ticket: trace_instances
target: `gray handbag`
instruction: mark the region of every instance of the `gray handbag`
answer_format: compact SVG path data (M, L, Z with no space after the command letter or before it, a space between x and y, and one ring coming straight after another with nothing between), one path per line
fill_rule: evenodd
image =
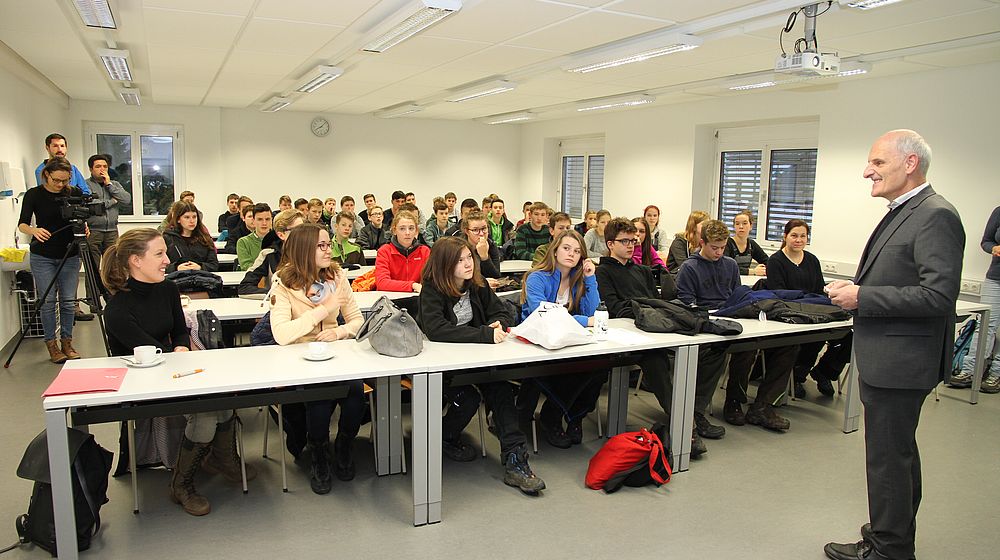
M359 343L367 339L375 351L383 355L402 358L415 356L422 351L423 343L423 335L414 319L405 311L398 308L387 296L381 296L371 308L370 314L358 332L356 339Z

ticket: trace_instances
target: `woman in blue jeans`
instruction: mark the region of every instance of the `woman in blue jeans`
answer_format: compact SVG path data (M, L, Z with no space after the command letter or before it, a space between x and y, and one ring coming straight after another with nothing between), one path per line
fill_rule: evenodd
M48 286L53 285L41 307L41 317L46 345L53 363L60 364L69 359L80 359L80 355L72 346L75 302L80 270L79 246L72 245L74 237L72 224L61 216L62 199L69 196L81 196L82 192L76 187L70 186L73 167L64 157L53 157L48 160L42 169L41 174L44 183L27 191L23 197L18 226L20 232L32 236L30 266L34 278L37 297L41 297ZM57 297L59 305L59 336L61 340L57 342L56 307ZM60 262L66 256L66 261L57 278L56 273Z
M991 263L981 287L981 303L990 305L990 318L988 326L987 347L984 356L989 356L992 351L992 362L981 385L980 392L993 394L1000 392L1000 346L995 343L996 335L1000 318L1000 207L996 207L993 211L987 223L981 242L981 249L992 257ZM950 386L969 387L972 383L972 376L976 365L975 361L978 343L978 331L973 337L969 352L963 363L962 372L950 380Z

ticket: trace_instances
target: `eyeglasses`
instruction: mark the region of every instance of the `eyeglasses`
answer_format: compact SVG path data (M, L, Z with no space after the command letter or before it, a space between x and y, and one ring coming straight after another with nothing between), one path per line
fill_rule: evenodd
M317 248L320 250L325 252L330 250L333 245L329 242L321 242L317 244Z
M624 246L634 246L637 242L638 241L634 238L631 238L627 239L614 239L613 241L621 244Z
M486 233L488 229L488 227L481 227L477 228L470 228L469 231L473 233L482 234Z
M70 181L70 179L63 180L50 177L49 178L49 182L50 180L53 184L58 185L64 186L69 185Z

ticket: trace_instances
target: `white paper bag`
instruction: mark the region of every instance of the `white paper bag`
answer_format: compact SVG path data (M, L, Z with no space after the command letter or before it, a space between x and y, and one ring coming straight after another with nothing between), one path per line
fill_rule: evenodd
M596 341L592 332L578 323L569 313L565 307L552 302L542 302L521 324L511 329L511 334L548 349L552 350L575 345L589 344Z

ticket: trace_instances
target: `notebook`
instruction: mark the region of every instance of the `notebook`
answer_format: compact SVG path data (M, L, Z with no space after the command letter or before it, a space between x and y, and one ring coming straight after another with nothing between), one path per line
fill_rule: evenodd
M44 397L75 394L118 391L128 370L123 368L63 368L59 374L42 395Z

